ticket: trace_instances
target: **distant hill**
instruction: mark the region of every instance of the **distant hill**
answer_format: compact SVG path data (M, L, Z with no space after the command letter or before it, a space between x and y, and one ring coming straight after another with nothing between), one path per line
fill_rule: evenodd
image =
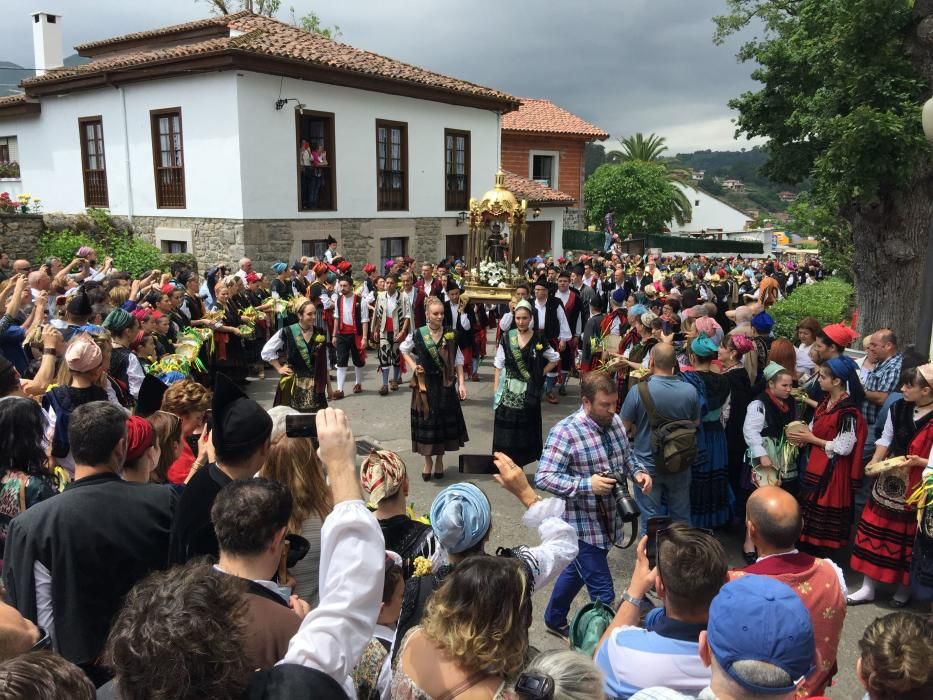
M34 71L8 61L0 61L0 97L21 92L19 84L22 80L33 77L35 75ZM90 59L74 54L64 59L64 65L69 67L83 64L89 62Z
M751 149L736 151L716 151L708 150L685 154L678 154L668 160L670 167L704 171L704 179L698 182L701 188L743 210L755 208L773 213L786 211L789 203L780 200L779 192L787 191L797 194L804 188L773 182L761 173L761 168L768 162L768 155L759 146ZM745 192L731 192L722 187L720 183L725 180L740 180L745 186Z

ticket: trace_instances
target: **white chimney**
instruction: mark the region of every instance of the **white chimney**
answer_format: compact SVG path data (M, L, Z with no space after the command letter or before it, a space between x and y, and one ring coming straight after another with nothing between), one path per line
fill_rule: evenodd
M43 75L50 69L63 67L63 48L61 24L61 15L44 12L32 13L33 21L34 58L37 77Z

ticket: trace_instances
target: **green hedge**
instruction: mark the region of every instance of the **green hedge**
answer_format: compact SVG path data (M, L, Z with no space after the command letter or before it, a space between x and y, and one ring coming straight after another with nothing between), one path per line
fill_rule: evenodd
M769 312L775 319L774 334L778 337L793 339L797 323L803 318L809 316L815 317L823 325L840 322L848 322L851 313L854 289L851 284L837 277L831 277L812 285L804 285L796 288L791 295L775 304Z
M94 248L97 253L99 265L108 256L113 258L115 269L126 272L133 277L139 277L156 268L163 269L163 256L160 249L127 231L112 232L104 242L98 237L84 233L65 229L60 231L46 231L39 239L37 249L37 263L49 257L57 257L65 264L71 262L80 247L87 246Z
M727 254L731 255L746 254L763 254L763 246L760 242L705 239L665 234L650 234L644 237L646 250L652 248L659 248L663 251L705 254ZM564 250L583 251L603 250L605 235L601 232L594 232L564 229L562 237Z

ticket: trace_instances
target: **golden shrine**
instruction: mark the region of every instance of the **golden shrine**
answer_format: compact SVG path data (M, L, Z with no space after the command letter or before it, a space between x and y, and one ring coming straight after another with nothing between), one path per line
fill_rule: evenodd
M494 188L486 192L479 201L471 198L469 208L469 229L465 261L470 274L466 283L465 294L471 302L508 304L517 285L525 279L522 271L520 253L523 249L527 227L526 220L527 202L523 199L520 203L504 184L505 173L500 169L496 175Z

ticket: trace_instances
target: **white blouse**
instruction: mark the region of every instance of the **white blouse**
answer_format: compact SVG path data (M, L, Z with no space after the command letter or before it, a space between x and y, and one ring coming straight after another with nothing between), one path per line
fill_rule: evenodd
M402 354L410 354L414 346L414 339L413 341L414 333L408 335L400 345L399 350ZM458 347L454 364L461 367L464 363L463 356L461 351Z
M545 342L543 343L544 347L542 351L548 363L560 361L560 356L558 352L554 350L550 344ZM497 347L494 363L494 367L501 370L505 367L505 351L500 343Z

